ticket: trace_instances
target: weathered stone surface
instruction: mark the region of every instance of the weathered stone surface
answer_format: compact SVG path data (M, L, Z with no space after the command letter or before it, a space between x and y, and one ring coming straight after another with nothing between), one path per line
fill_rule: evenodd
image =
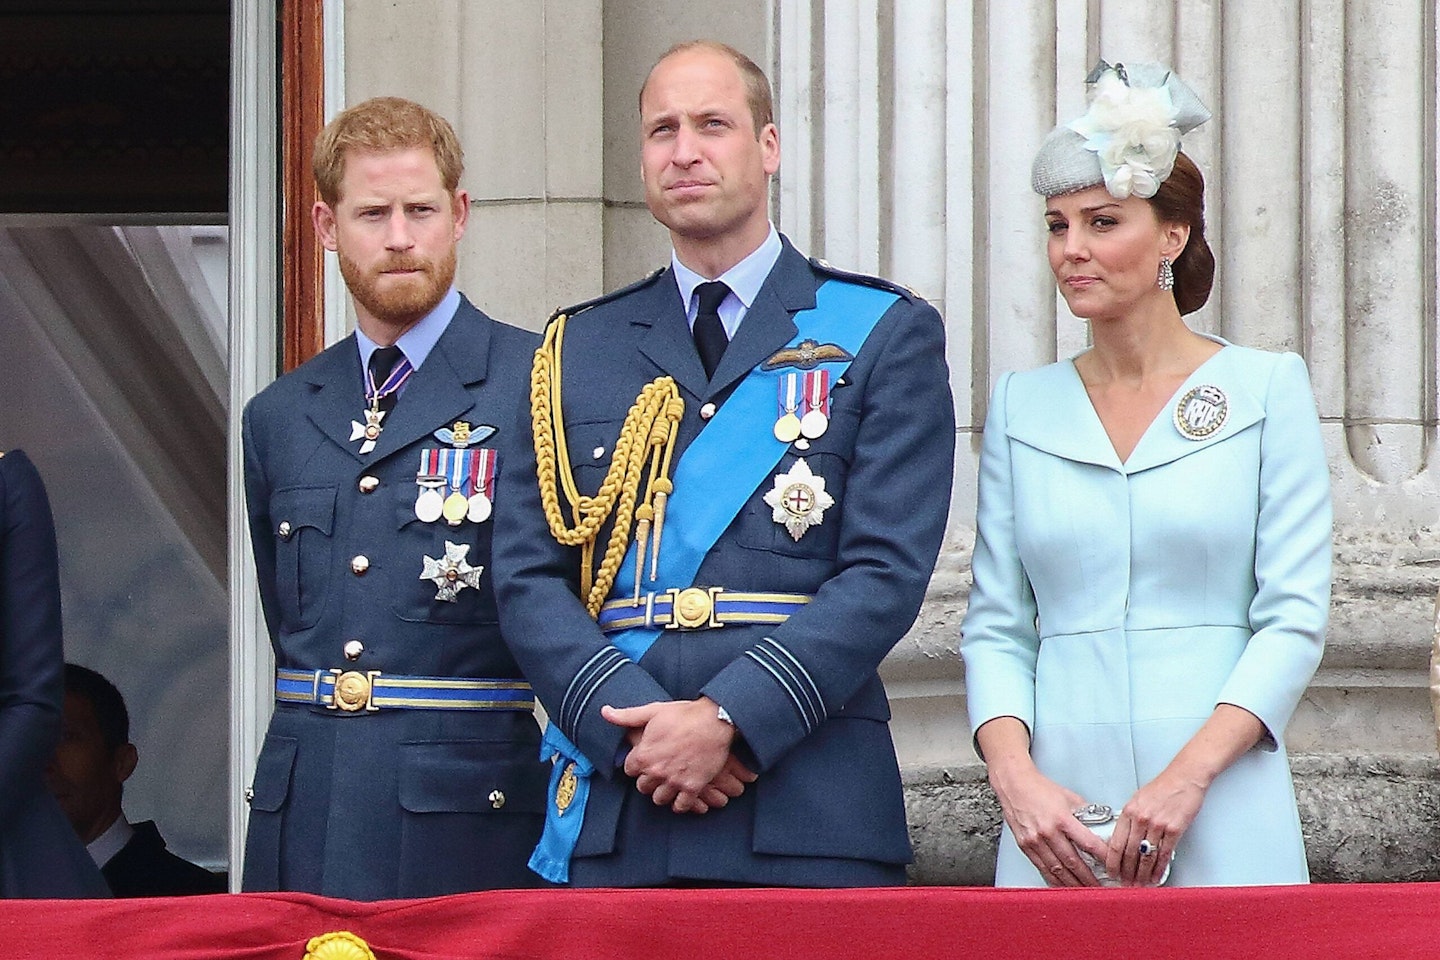
M1312 877L1316 881L1440 881L1440 771L1433 757L1381 755L1338 757L1314 755L1294 758L1292 764Z
M919 885L988 885L993 882L994 866L1002 814L981 765L922 770L907 774L905 780L907 812L911 840L915 857L909 873L911 883Z
M1316 882L1440 881L1440 768L1430 757L1374 755L1348 757L1320 755L1292 757L1292 767L1312 878ZM906 800L915 859L910 871L911 882L918 885L990 885L1002 815L980 765L952 768L915 770L906 775Z

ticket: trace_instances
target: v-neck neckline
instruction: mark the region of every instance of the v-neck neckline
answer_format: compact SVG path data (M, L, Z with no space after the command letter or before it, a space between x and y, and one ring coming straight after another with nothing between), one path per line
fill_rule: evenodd
M1161 406L1142 432L1127 456L1122 459L1101 418L1075 362L1076 357L1069 358L1068 364L1093 423L1120 471L1128 474L1128 466L1154 431L1156 423L1166 418L1166 414L1172 412L1176 399L1189 387L1196 377L1232 346L1228 341L1213 335L1201 333L1204 338L1220 345L1221 349L1210 355L1186 377Z

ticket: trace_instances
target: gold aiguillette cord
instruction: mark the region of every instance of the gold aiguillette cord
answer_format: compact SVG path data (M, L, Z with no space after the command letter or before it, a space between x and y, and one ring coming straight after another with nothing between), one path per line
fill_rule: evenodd
M563 545L581 547L580 587L590 615L595 618L611 590L624 557L632 522L636 520L636 596L638 600L648 546L651 581L656 578L667 500L673 489L670 473L684 402L672 377L660 377L645 385L628 411L614 447L608 471L595 496L582 496L576 485L565 436L561 389L561 355L566 316L560 313L550 325L533 362L530 398L538 483L543 507L552 536ZM595 545L601 528L613 512L614 522L599 569L594 566ZM573 526L565 522L560 501L561 492L572 510Z

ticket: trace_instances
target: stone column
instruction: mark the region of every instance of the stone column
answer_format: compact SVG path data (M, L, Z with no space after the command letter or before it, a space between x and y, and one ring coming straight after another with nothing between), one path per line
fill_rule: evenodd
M908 283L943 309L960 431L950 535L920 621L884 665L896 719L893 727L909 783L917 881L987 882L999 816L969 742L955 644L969 586L976 457L990 384L1001 370L1033 367L1084 349L1088 333L1057 298L1045 259L1040 207L1028 184L1030 158L1052 124L1084 111L1081 81L1096 58L1173 64L1217 114L1184 145L1207 175L1208 235L1219 262L1215 292L1191 323L1244 345L1299 352L1309 363L1329 456L1336 508L1336 574L1327 657L1287 732L1315 877L1349 879L1440 878L1440 845L1428 820L1438 805L1425 668L1440 542L1435 533L1436 229L1436 13L1423 0L1280 0L1267 4L1198 0L1159 5L1142 0L776 0L778 94L784 150L779 196L781 228L816 255Z
M554 308L595 295L602 286L602 3L598 0L405 0L384 4L349 1L344 10L346 101L351 104L379 94L412 97L444 115L455 127L467 154L464 184L472 199L471 221L460 247L458 285L478 306L502 320L538 329Z

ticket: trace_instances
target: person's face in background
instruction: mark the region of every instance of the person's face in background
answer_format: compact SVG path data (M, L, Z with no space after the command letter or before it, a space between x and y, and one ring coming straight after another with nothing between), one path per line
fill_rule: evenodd
M128 743L112 748L106 744L92 704L80 694L67 692L64 697L61 738L54 757L46 770L46 783L84 843L90 843L104 832L120 815L124 783L134 771L138 757L134 746Z

